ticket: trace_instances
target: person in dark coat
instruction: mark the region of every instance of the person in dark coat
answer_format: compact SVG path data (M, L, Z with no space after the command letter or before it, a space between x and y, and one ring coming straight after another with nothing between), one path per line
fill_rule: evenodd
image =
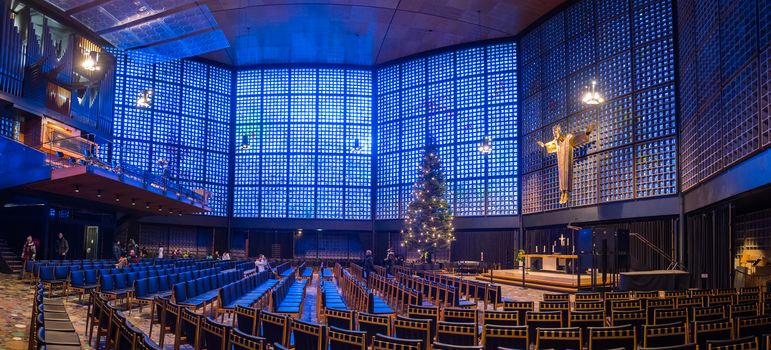
M384 262L386 267L386 274L389 275L393 275L392 269L393 267L396 263L396 257L394 251L390 247L387 251L387 257L386 257Z
M368 278L370 274L371 273L375 271L374 266L374 262L371 250L366 250L365 254L364 263L364 275L363 277L368 284Z
M112 252L115 259L116 260L120 260L120 259L123 254L123 250L120 245L120 241L116 240L112 248Z
M65 260L69 249L68 241L64 238L63 233L59 232L58 236L57 249L57 255L58 259L63 260Z

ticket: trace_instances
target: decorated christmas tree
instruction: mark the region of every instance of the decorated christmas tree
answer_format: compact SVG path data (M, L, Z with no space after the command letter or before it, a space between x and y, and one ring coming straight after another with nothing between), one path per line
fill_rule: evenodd
M437 149L433 144L429 143L424 150L423 157L419 167L419 178L413 187L413 199L408 205L402 232L402 246L412 251L416 250L420 253L432 256L435 251L439 249L447 248L454 239L453 217L450 212L450 208L446 197L446 185Z

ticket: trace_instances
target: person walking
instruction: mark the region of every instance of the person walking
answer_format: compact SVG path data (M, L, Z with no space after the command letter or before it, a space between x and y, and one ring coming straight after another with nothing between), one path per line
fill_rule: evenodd
M34 261L36 254L36 247L31 235L27 237L27 238L23 246L22 254L21 256L23 263L21 271L21 277L23 280L25 270L28 261Z
M69 248L68 242L65 237L64 239L63 233L59 232L58 234L57 251L57 256L59 260L66 260L67 252L68 254Z
M366 250L365 254L364 263L364 272L363 270L364 275L363 277L368 286L369 283L369 279L368 278L370 274L371 273L375 271L374 266L374 262L371 250Z
M123 253L123 251L120 245L120 241L118 240L116 240L112 248L112 253L114 257L115 260L120 260L121 256Z

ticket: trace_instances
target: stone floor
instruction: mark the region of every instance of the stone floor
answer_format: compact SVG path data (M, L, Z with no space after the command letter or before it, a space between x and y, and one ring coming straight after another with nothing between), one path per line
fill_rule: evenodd
M0 317L0 350L11 349L26 349L34 289L30 284L19 281L17 276L0 274L0 309L3 313ZM83 304L78 303L78 295L71 295L66 300L66 307L71 320L81 338L84 349L93 349L87 344L86 333L86 321L87 305L85 305L85 297ZM313 279L306 289L306 297L302 316L302 320L316 322L316 297L319 274L314 274ZM501 290L504 297L519 300L542 300L544 291L504 285ZM146 305L141 312L137 307L125 313L129 320L147 334L150 330L150 310ZM158 326L153 325L152 339L157 342L159 335ZM166 338L165 349L172 349L173 340L170 336ZM226 323L231 322L230 318L226 318Z

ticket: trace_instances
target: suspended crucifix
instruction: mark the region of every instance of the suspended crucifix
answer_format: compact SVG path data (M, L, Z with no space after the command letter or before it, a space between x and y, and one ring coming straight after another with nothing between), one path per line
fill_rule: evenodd
M570 196L572 189L573 165L573 153L574 148L589 142L589 136L594 128L594 124L590 125L583 131L575 134L571 133L566 134L562 134L561 128L558 124L552 127L554 139L546 143L538 141L538 145L545 148L548 153L556 153L557 158L560 196L560 204L568 203Z

